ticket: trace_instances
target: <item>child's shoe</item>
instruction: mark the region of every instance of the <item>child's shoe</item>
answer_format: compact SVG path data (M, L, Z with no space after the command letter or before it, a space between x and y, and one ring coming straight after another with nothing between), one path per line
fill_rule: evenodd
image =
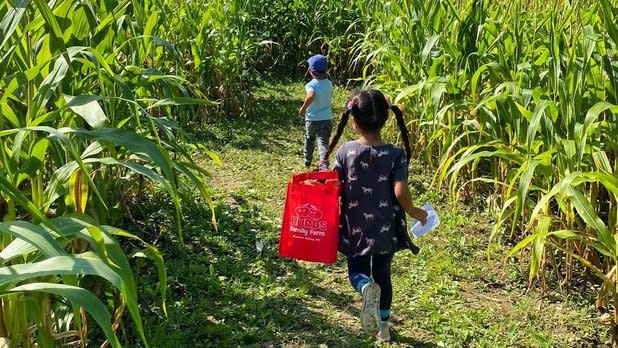
M381 320L379 312L379 304L381 291L379 285L374 282L369 282L363 286L361 290L362 298L362 306L360 318L362 328L365 332L373 334L379 330Z
M385 320L380 322L379 326L379 330L376 335L378 341L383 342L389 342L390 340L390 332L389 327L388 320Z

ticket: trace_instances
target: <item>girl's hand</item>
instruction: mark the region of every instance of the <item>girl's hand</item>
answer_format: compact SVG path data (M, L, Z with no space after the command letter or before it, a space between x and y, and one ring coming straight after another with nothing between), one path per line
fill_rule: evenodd
M417 211L415 211L416 215L415 218L419 221L420 221L422 225L425 225L427 222L428 213L424 210L419 208L413 208Z

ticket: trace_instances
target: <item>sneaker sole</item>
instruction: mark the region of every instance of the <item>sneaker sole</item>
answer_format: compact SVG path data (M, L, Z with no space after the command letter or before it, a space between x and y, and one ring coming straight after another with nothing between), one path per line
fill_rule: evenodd
M371 282L365 289L362 295L363 299L361 313L360 317L362 329L367 333L374 334L379 331L380 316L378 310L381 290L378 284Z
M391 338L390 337L390 333L383 334L385 335L383 336L382 337L380 332L377 333L376 337L379 342L390 342Z

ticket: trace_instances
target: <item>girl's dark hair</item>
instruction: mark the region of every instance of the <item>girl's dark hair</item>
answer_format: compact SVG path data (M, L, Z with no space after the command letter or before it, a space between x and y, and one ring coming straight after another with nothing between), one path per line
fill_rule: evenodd
M344 130L350 115L354 118L358 126L363 130L376 132L383 128L388 118L388 109L392 110L395 116L404 144L408 163L410 161L411 155L411 149L409 141L409 134L403 116L402 111L396 106L390 104L382 93L376 89L371 89L358 92L351 99L345 112L343 113L336 132L331 141L325 158L328 158L333 151L339 140Z

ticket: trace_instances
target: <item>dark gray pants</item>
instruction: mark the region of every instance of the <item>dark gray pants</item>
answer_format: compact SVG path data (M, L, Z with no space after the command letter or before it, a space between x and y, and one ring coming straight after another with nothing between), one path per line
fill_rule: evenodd
M332 128L332 120L326 120L322 121L306 121L304 151L304 158L305 166L310 166L313 158L313 154L315 147L316 138L318 143L318 149L320 161L323 161L326 154L329 143L329 140Z

